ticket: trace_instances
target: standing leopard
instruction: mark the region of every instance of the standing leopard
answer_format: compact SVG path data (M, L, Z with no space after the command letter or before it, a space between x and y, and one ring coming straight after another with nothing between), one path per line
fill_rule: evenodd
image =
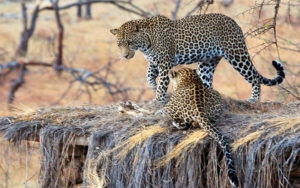
M168 102L163 109L163 112L171 116L173 120L173 125L179 128L183 125L191 124L193 126L199 126L205 131L214 139L218 142L223 151L227 166L227 171L228 177L230 182L233 186L238 187L238 180L231 152L231 148L229 144L224 138L224 137L220 131L212 125L211 121L216 120L216 118L220 116L223 110L224 106L222 99L220 95L217 91L208 88L203 84L196 71L192 69L186 68L182 68L178 72L170 70L169 72L169 76L173 84L173 94Z
M173 67L179 64L189 64L198 62L199 74L202 81L208 88L212 88L213 75L216 67L223 56L252 86L252 97L248 100L255 101L259 101L260 95L261 83L270 86L279 84L284 80L285 76L284 70L282 64L275 60L271 62L277 71L277 77L273 79L268 79L260 75L252 63L246 45L242 30L234 20L222 14L212 13L214 14L197 15L178 20L171 20L163 16L156 16L144 19L135 20L126 22L119 29L111 29L111 33L116 35L118 45L121 49L122 56L128 59L133 57L136 50L140 50L145 56L149 63L147 74L147 80L152 88L156 91L156 99L164 104L169 83L168 71ZM159 75L158 86L156 83L156 79Z

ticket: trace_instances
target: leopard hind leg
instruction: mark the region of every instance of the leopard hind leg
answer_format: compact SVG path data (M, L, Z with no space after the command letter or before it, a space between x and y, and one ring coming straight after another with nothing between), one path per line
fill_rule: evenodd
M233 50L229 50L229 52L225 53L224 57L233 67L236 70L244 77L244 79L250 83L252 87L252 94L250 99L249 97L249 101L253 102L261 100L260 99L260 92L261 88L260 83L261 85L260 79L260 75L254 66L251 60L247 50L245 46L244 48L240 49Z
M203 62L201 62L198 64L199 76L203 83L203 84L207 86L207 88L212 88L212 86L213 78L216 67L220 61L222 57L215 57L210 60Z

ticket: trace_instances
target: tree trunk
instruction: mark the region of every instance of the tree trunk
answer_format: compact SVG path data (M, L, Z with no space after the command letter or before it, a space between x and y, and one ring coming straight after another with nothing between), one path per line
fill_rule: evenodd
M91 19L92 18L91 7L91 3L87 3L85 9L86 7L85 15L85 19ZM90 0L86 0L87 2Z
M52 5L54 9L54 11L57 27L59 32L58 39L58 52L56 60L56 66L58 67L63 65L63 43L64 31L64 27L62 23L59 10L58 1L52 1ZM62 70L57 70L60 71Z
M22 31L21 34L20 43L16 53L17 58L18 57L23 57L27 55L28 47L29 38L28 31Z
M28 48L28 42L29 38L27 26L27 8L25 3L23 1L21 4L22 18L20 19L22 19L21 23L22 25L21 30L22 28L20 39L20 43L16 53L16 56L19 57L26 56Z
M20 39L20 43L18 48L16 52L16 56L18 57L22 57L27 55L28 47L28 43L35 29L35 27L39 12L39 4L38 4L35 6L31 20L30 27L28 27L28 22L27 7L24 1L21 3L22 19L22 29Z
M82 18L82 5L78 5L77 8L77 18ZM80 3L83 1L81 0L77 1Z

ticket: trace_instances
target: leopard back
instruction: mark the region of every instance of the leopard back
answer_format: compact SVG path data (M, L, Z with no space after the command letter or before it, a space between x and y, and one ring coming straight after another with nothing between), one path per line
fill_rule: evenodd
M170 100L171 101L166 104L165 108L170 110L174 112L177 111L176 116L174 114L174 119L183 119L187 122L191 122L191 116L195 117L204 116L211 120L216 120L222 113L224 109L224 103L222 98L218 91L211 89L207 88L202 82L197 73L197 71L189 68L183 68L178 71L169 70L169 76L173 85L173 95ZM175 110L171 108L179 108ZM181 114L178 113L181 112Z

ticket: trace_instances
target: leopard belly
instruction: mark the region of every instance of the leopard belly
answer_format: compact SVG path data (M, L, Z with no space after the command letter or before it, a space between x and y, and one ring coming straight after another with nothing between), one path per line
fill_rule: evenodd
M175 54L175 57L174 66L181 64L190 64L198 62L199 63L204 62L208 62L215 58L216 57L223 57L223 52L220 48L216 47L211 47L207 49L201 48L203 49L197 48L188 49L180 50L178 49Z

